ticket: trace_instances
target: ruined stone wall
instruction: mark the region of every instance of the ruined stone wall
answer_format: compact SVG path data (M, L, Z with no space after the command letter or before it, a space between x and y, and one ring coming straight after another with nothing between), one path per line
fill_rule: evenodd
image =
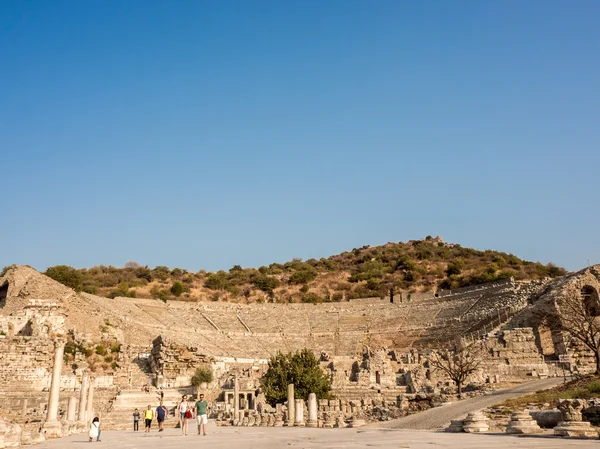
M54 350L53 342L47 338L17 337L0 336L0 380L3 390L39 391L49 388L50 384Z

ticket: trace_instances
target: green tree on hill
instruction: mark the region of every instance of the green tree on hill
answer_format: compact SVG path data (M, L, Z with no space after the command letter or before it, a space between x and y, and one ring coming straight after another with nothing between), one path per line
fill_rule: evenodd
M182 284L178 281L172 285L172 286L170 290L173 295L177 297L182 296L180 295L184 292L184 288Z
M46 270L45 275L66 286L69 287L78 292L82 291L83 281L83 276L80 271L72 267L65 265L58 265L56 266L50 267Z
M310 393L315 393L318 398L328 398L331 387L331 380L320 367L319 362L312 351L308 349L304 349L293 353L284 354L279 353L270 359L268 369L262 380L263 390L267 400L273 406L277 403L284 403L287 399L287 388L290 383L294 383L295 398L307 399Z

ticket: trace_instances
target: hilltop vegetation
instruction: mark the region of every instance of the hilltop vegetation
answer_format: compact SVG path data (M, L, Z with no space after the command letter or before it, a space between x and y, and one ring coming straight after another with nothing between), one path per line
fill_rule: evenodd
M305 260L295 259L286 263L275 263L257 268L243 268L237 265L227 271L209 272L202 270L195 273L179 268L171 269L165 266L150 268L131 261L122 268L99 266L88 269L77 269L63 265L48 268L46 274L56 280L77 290L109 297L149 297L163 300L174 299L189 301L222 300L236 302L270 301L275 302L309 302L342 301L360 297L387 296L390 290L412 292L463 287L513 277L518 280L533 280L564 275L567 271L550 263L546 265L522 260L511 254L491 250L481 251L446 243L439 238L428 237L423 240L387 244L374 247L366 246L326 258Z

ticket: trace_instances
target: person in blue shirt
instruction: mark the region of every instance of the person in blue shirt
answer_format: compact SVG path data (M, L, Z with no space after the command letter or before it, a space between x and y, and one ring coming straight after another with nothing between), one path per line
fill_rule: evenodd
M156 415L158 423L159 428L159 432L163 431L164 422L168 415L168 411L166 407L164 406L162 400L156 410Z

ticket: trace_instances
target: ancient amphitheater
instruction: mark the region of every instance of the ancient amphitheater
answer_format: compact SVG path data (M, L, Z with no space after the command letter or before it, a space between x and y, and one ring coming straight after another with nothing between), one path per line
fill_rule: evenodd
M544 310L549 310L568 285L575 285L597 302L600 289L600 265L546 282L515 282L511 280L464 289L425 294L402 294L389 299L369 298L326 304L249 304L165 302L148 299L118 298L110 299L72 291L28 267L13 267L0 281L0 393L7 418L21 427L21 440L34 440L54 407L47 393L54 388L58 400L56 415L75 428L87 414L105 414L105 425L119 428L134 406L145 407L149 397L139 391L142 384L161 389L166 401L175 401L183 391L190 391L191 377L199 363L211 364L216 378L205 390L222 412L221 418L228 417L234 407L256 407L256 392L269 357L280 351L289 352L304 348L313 350L332 379L337 405L319 403L319 410L340 420L364 411L365 399L398 405L399 409L420 398L426 400L450 386L447 379L429 369L427 352L461 338L466 341L487 339L490 350L485 364L472 380L491 383L554 374L558 355L569 353L577 369L584 371L589 368L589 353L538 322ZM110 349L101 360L89 356L100 345ZM54 355L63 352L66 344L81 349L58 359ZM51 378L59 368L60 380L54 387Z

